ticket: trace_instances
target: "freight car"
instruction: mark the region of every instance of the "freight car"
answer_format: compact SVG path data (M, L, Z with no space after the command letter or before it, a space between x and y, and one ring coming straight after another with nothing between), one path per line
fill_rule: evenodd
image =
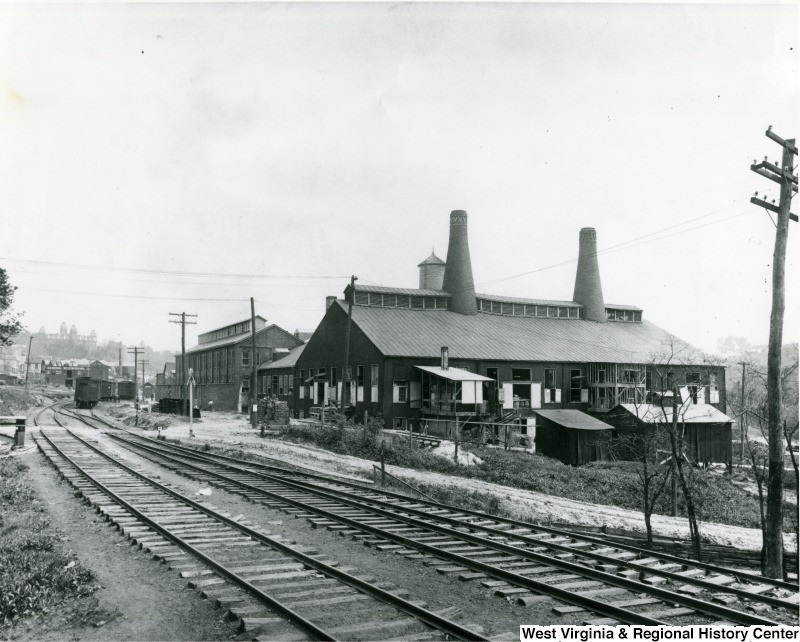
M74 399L78 408L92 408L97 405L101 398L102 388L102 381L88 377L81 377L76 379L75 386L75 394Z
M115 401L117 397L116 383L111 381L105 380L99 380L101 392L100 397L101 401Z
M136 396L136 383L132 381L121 381L117 383L118 387L118 398L121 400L134 400Z

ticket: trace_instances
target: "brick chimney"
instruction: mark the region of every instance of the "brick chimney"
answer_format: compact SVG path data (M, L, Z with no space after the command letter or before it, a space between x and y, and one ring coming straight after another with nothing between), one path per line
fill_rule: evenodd
M606 322L606 316L597 255L596 232L594 228L581 228L579 238L579 253L573 300L584 305L584 319L600 322Z
M477 303L472 272L468 242L467 213L462 210L453 210L450 215L450 236L442 289L452 295L450 309L456 312L467 315L477 315Z

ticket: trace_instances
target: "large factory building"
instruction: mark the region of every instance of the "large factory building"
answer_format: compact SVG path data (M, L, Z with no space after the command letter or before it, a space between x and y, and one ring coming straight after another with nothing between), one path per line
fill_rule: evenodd
M367 286L346 287L343 300L330 300L323 320L293 364L292 404L297 416L307 416L311 407L340 402L345 380L349 382L347 401L359 419L365 412L382 415L388 428L449 429L453 424L494 426L517 422L523 435L535 424L536 409L573 409L599 417L620 404L646 403L665 391L668 370L694 403L708 403L724 413L724 368L707 364L701 353L644 318L641 308L604 303L593 228L580 230L578 263L573 298L561 301L488 295L475 293L468 242L467 212L451 212L449 245L446 262L433 255L420 263L419 289ZM352 308L348 373L342 372L350 303Z

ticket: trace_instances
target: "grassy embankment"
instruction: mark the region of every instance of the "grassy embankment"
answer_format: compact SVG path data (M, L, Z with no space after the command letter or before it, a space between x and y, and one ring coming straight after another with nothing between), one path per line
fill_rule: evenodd
M459 476L595 504L608 505L641 511L641 486L635 462L596 462L579 467L568 466L552 458L469 444L466 448L482 459L483 464L466 467L409 444L384 450L386 464ZM720 473L694 469L695 501L701 520L752 528L760 528L758 500ZM381 458L375 429L366 431L360 427L344 429L321 428L307 425L285 427L280 435L282 439L314 445L338 453L374 460ZM422 490L442 501L491 513L497 511L498 505L496 498L468 491L444 490L425 486ZM669 515L669 494L664 492L657 506L656 513ZM793 532L794 526L789 517L794 509L787 504L785 529ZM679 493L679 515L685 516L685 505ZM793 476L787 478L786 486L793 491L795 486Z
M92 572L83 567L62 548L60 533L52 526L43 506L32 489L28 474L28 467L17 458L0 458L0 630L19 620L48 610L66 598L91 594L96 588Z

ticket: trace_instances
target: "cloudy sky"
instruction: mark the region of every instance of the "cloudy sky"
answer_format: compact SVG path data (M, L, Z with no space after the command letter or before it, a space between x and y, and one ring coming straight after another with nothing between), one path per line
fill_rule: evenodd
M753 158L780 159L780 148L763 135L767 125L786 138L799 134L798 5L594 4L347 4L250 4L0 5L0 263L19 287L16 302L30 328L56 331L62 320L104 338L178 349L179 328L168 323L168 312L197 312L200 332L249 315L249 296L256 297L256 312L287 329L314 328L323 314L325 294L340 294L352 273L368 284L416 287L418 263L431 252L446 256L449 210L469 211L472 260L478 292L546 298L571 299L579 228L596 226L606 302L640 305L646 317L698 346L714 349L717 338L735 334L765 344L768 333L771 261L775 229L768 215L747 202L755 190L777 199L779 186L748 171ZM798 339L798 227L791 224L786 340Z

